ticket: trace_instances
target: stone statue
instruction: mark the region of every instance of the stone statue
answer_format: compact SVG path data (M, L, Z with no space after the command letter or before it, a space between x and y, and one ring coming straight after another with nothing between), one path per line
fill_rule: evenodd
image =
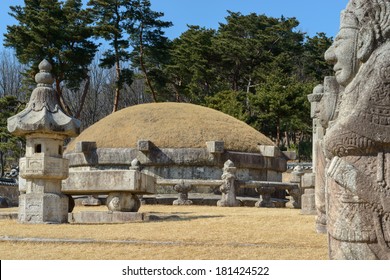
M327 211L327 227L329 238L329 254L331 259L390 259L390 102L390 0L351 0L341 15L340 29L333 44L325 54L325 59L334 64L335 77L339 85L344 88L339 105L338 114L334 120L329 122L323 142L325 155L329 161L326 175Z
M223 172L221 179L225 182L221 185L220 190L222 194L221 200L217 201L217 206L224 207L235 207L240 206L241 202L236 199L236 182L235 184L237 168L235 167L233 161L229 160L224 163Z
M317 215L316 220L316 231L319 233L327 233L326 223L326 170L329 163L326 159L323 149L323 141L326 130L331 122L337 118L341 97L342 95L340 91L341 89L335 77L333 76L324 77L324 83L319 85L314 88L313 93L308 96L308 98L311 103L311 116L313 120L313 172L315 175L315 202Z

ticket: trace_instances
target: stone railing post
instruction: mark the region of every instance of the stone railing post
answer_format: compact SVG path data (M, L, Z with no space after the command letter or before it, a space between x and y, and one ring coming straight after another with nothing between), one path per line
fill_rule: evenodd
M217 206L224 207L235 207L240 206L241 202L236 199L236 186L235 182L236 178L236 173L237 169L234 165L234 164L231 160L227 160L224 165L222 177L221 177L224 182L222 186L219 188L222 193L221 201L220 199L217 203Z
M301 213L307 215L315 215L317 214L315 202L315 174L313 173L307 173L309 174L305 174L302 178L302 186L301 207Z
M291 172L292 176L290 182L298 184L299 188L294 188L289 190L290 197L290 201L285 205L287 206L285 207L298 209L301 208L301 202L302 188L301 190L302 182L302 177L304 174L303 168L301 165L297 165L294 169L292 173Z

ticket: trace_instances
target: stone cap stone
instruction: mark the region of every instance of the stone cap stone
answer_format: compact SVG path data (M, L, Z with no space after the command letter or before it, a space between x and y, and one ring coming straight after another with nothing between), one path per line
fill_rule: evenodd
M7 128L12 134L20 136L36 133L53 134L59 134L68 137L73 137L79 135L80 125L80 121L65 114L61 109L55 91L52 86L54 80L50 72L52 66L50 64L47 60L43 60L39 65L40 72L35 76L35 79L37 86L33 91L29 102L24 110L16 115L9 118Z

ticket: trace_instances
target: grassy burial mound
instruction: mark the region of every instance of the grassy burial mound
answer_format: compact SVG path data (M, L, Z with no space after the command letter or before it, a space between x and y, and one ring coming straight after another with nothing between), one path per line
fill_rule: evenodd
M185 103L151 103L128 107L110 115L91 126L80 134L77 138L68 145L67 152L74 150L75 143L79 141L96 141L98 148L116 148L137 147L137 140L149 140L155 145L160 148L205 148L207 141L225 141L225 149L233 151L252 152L259 152L258 145L275 145L272 141L261 133L243 122L233 117L212 109L196 105Z

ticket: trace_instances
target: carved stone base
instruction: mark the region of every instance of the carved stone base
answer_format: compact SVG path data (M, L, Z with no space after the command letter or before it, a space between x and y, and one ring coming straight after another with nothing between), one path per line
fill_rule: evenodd
M192 201L188 199L188 193L192 188L192 186L187 184L181 183L183 184L179 184L175 185L173 189L178 192L178 199L173 201L173 205L190 205L193 203Z
M190 200L188 199L184 199L180 198L178 199L173 201L173 205L191 205L194 203Z
M274 208L275 206L272 201L271 199L271 195L277 190L273 187L258 187L260 188L256 188L256 192L260 194L259 202L258 200L255 204L256 208L257 207Z
M68 213L68 197L62 194L44 193L30 193L20 195L19 200L19 213L18 218L20 223L32 223L36 224L43 223L67 223L68 219L67 217Z
M115 192L117 193L110 193L108 197L107 196L107 201L106 203L109 210L114 212L118 211L119 212L137 212L139 209L141 205L140 201L136 195L129 193Z
M217 202L217 206L220 207L239 207L241 206L241 202L239 200L235 199L234 200L232 199L228 200L230 199L222 199L218 201Z

